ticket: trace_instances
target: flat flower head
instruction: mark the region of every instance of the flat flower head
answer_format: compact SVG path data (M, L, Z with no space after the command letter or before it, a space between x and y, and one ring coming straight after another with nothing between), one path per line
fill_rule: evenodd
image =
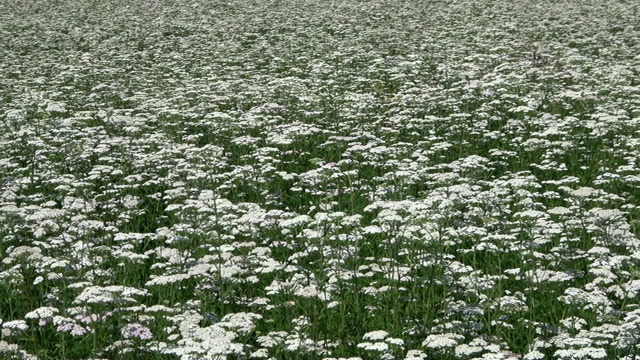
M138 323L130 323L125 326L121 331L122 334L125 339L136 338L143 340L148 340L153 338L153 335L150 329Z
M404 360L423 360L427 359L428 356L423 351L419 350L409 350L406 355Z
M2 327L5 329L24 331L28 330L29 326L27 324L24 320L12 320L14 321L9 321L2 323Z
M369 340L373 341L382 340L389 336L389 333L383 330L377 330L375 331L369 332L363 335L363 339L365 340Z
M387 343L383 342L377 342L373 343L369 342L358 343L357 347L368 351L372 351L385 352L389 349L389 345Z
M52 307L40 307L30 312L25 315L25 319L49 319L54 318L52 317L60 311L56 308Z
M436 334L430 335L423 341L422 346L432 349L443 349L452 348L458 345L458 341L464 338L460 335L449 333L445 334Z

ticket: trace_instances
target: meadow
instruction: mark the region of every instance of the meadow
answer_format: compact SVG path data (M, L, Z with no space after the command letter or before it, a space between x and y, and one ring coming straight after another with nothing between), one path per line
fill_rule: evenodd
M152 0L146 1L0 0L0 359L248 359L290 360L555 359L640 359L640 2L619 0L552 1L356 0Z

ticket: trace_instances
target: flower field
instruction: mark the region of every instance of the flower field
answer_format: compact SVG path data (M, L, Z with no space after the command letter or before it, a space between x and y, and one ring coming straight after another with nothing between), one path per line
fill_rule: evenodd
M152 0L146 1L0 0L0 359L226 359L331 360L506 359L640 359L640 2L619 0L608 1L300 0Z

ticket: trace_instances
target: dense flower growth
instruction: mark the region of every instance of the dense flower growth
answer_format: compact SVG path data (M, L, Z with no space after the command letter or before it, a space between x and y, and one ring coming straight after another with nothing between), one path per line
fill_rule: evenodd
M639 359L640 343L640 4L633 1L385 1L381 0L149 1L0 1L0 357L10 359L319 359L331 360L416 359Z

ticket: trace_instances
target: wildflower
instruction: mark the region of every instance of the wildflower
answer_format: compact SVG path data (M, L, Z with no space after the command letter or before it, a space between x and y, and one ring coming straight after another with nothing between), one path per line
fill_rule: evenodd
M436 334L430 335L423 341L422 346L433 349L441 349L452 348L458 345L458 341L465 339L460 335L452 333L448 333L444 334Z
M386 352L389 348L388 344L384 342L377 342L373 343L369 342L358 343L357 347L369 351L371 351Z
M254 322L256 320L262 319L261 315L253 313L233 313L225 315L220 321L217 325L221 326L230 330L235 331L242 334L247 334L254 330L256 326Z
M192 277L190 274L174 274L172 275L159 275L154 277L145 284L145 286L164 285L179 283Z
M81 336L89 332L86 328L76 323L76 321L72 319L61 316L54 316L53 320L53 324L56 325L56 330L60 332L65 332L69 333L74 336Z
M385 331L381 330L379 330L375 331L369 332L363 335L363 339L368 340L376 341L377 340L383 340L390 335L389 334L389 333Z
M305 286L295 290L294 294L305 298L310 298L318 296L322 294L320 292L315 285L308 285L310 286Z
M545 358L544 354L539 351L535 350L533 350L524 355L523 360L540 360Z
M578 317L572 316L559 321L566 329L573 330L580 330L584 328L587 324L586 320L583 319Z
M149 340L153 338L153 335L150 329L138 323L130 323L125 326L121 331L122 334L125 339L136 338L143 340Z
M13 330L24 331L28 329L29 327L25 321L23 320L12 320L14 321L9 321L2 323L2 327L5 329L9 329Z
M267 358L269 357L269 353L267 349L259 349L251 353L249 357L252 358Z
M190 310L183 313L167 318L171 321L177 323L180 333L175 339L181 339L173 345L161 350L163 354L185 355L188 354L198 354L197 358L215 358L227 354L238 354L243 351L242 345L233 342L237 335L233 332L228 331L216 324L205 327L199 325L203 317L193 310Z
M478 353L483 351L483 347L479 346L474 346L467 344L461 344L455 347L455 355L460 358L467 357Z
M150 294L147 291L125 286L108 286L104 287L100 286L91 286L84 289L81 294L76 297L74 301L75 304L89 304L110 303L118 301L133 302L138 302L130 296L146 296Z
M419 350L409 350L406 355L404 360L423 360L427 359L427 356L423 351Z
M38 357L30 354L23 350L16 344L11 344L3 340L0 340L0 355L5 355L1 358L13 359L15 358L23 360L38 360Z
M554 354L555 357L559 359L587 359L585 358L594 359L604 359L608 358L606 350L602 348L585 347L578 349L563 349L557 350Z
M50 307L40 307L30 312L25 315L25 319L39 319L39 326L43 326L47 323L53 321L53 316L59 312L58 308Z

